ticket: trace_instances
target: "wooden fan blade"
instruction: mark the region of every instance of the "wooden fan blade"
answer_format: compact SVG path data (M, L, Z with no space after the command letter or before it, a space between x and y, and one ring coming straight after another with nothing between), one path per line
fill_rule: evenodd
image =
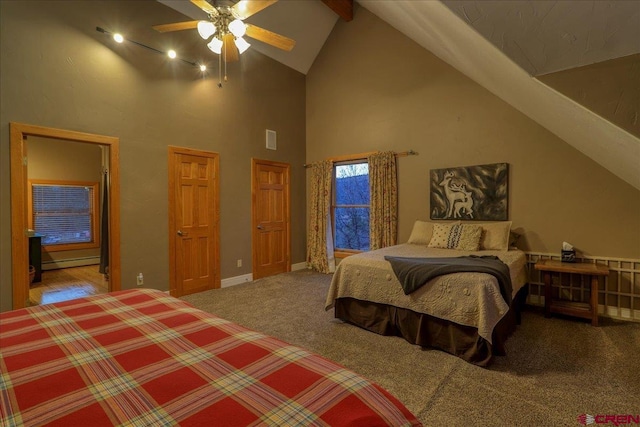
M246 23L246 35L250 37L286 51L291 51L296 44L295 40L286 37L272 32L268 30Z
M278 0L241 0L231 8L233 15L242 20L247 18L271 5Z
M237 47L235 46L233 34L229 33L223 36L223 49L222 54L223 52L224 57L223 57L226 62L234 62L239 60L239 53Z
M184 22L167 24L156 25L152 27L154 29L159 32L168 32L184 30L193 29L197 28L198 21L188 21Z
M216 16L219 14L216 8L205 0L191 0L191 3L198 7L205 12L210 15Z

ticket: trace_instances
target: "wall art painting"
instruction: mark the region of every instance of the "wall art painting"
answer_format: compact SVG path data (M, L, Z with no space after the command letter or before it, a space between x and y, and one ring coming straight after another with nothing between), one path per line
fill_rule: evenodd
M430 174L430 218L440 220L448 219L457 220L503 221L508 219L508 163L496 163L492 164L440 169L431 169Z

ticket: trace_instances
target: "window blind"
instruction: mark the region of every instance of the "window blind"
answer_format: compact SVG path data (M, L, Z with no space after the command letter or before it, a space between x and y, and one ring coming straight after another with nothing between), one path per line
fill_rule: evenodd
M33 184L32 189L33 211L33 225L36 232L43 235L42 241L43 245L55 245L81 243L89 243L95 241L92 228L94 212L94 189L90 187L74 185L49 185Z

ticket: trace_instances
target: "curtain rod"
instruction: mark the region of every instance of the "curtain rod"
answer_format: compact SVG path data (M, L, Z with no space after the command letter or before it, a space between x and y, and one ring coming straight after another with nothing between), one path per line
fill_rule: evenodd
M379 151L370 152L352 155L346 155L333 157L326 159L333 162L337 162L350 160L363 159L373 154L379 153ZM395 152L395 157L402 157L414 155L418 155L419 153L413 150L409 150L407 151L399 152ZM304 164L303 166L306 168L312 167L314 164Z

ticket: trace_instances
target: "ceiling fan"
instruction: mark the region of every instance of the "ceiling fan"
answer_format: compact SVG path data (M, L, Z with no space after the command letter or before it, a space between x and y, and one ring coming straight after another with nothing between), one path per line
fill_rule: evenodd
M160 32L167 32L191 29L197 29L200 36L206 40L211 39L207 45L210 50L224 58L225 63L238 61L239 57L250 45L243 37L244 35L263 42L280 49L290 52L296 44L294 40L242 21L274 3L278 0L241 0L234 4L233 0L213 0L213 4L205 0L189 0L195 5L208 14L209 20L191 21L153 26L154 29Z

